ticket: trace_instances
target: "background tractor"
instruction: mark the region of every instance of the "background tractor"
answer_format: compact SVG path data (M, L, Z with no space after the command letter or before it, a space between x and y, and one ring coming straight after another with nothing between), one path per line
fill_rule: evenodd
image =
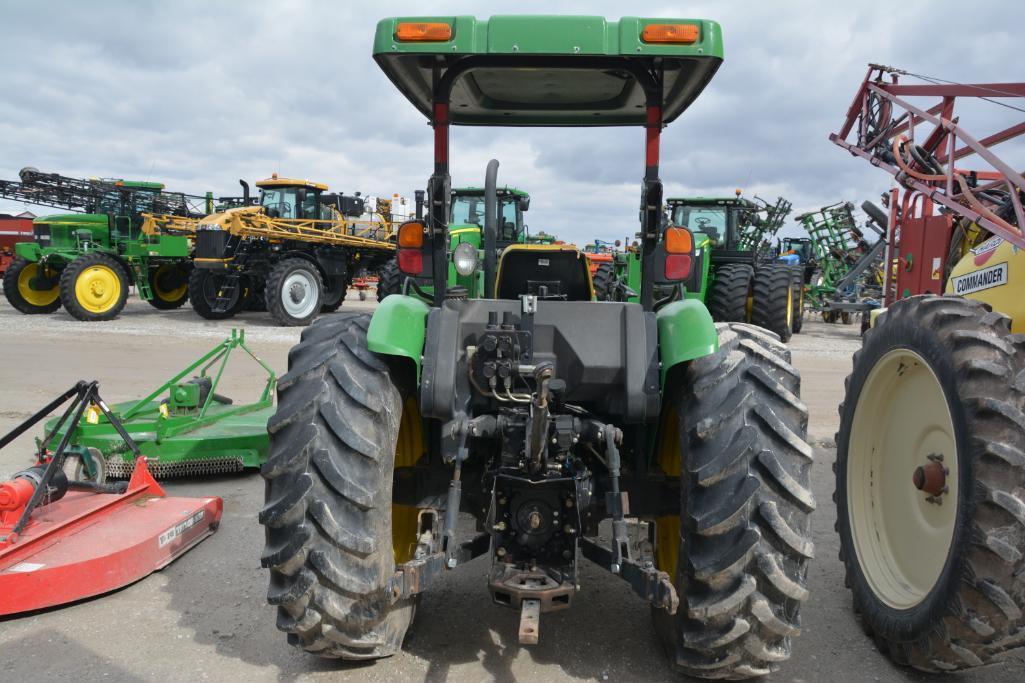
M488 556L487 586L494 604L520 612L519 642L538 643L542 614L569 608L578 599L584 558L622 578L651 608L657 632L677 670L698 676L742 678L766 674L788 657L797 632L812 547L809 528L811 448L805 441L807 414L787 348L769 332L746 324L715 324L701 301L678 296L697 261L694 238L686 228L666 225L658 170L660 134L703 91L722 61L721 31L712 21L600 17L498 16L485 20L461 17L384 19L378 25L373 57L396 87L428 118L434 129L434 172L427 183L427 217L399 226L397 264L406 277L428 279L432 286L386 297L373 313L349 312L326 316L305 330L278 385L278 410L268 423L271 440L262 522L267 536L261 561L271 574L268 597L291 644L321 656L369 660L397 652L414 616L433 619L416 601L443 574L478 556ZM637 302L595 302L585 255L571 245L511 243L499 254L498 162L489 163L485 179L482 253L483 298L473 298L450 278L451 249L449 151L450 125L511 125L523 126L633 125L645 129L639 256L641 273ZM566 627L593 630L599 648L601 623L562 622ZM457 522L460 512L474 517L477 531L468 535ZM638 549L627 534L631 526L647 538Z
M840 131L830 140L893 175L901 187L890 192L884 311L876 311L847 381L837 440L835 503L841 555L856 614L881 650L897 663L939 673L999 661L1007 651L1025 644L1025 342L1025 238L1022 233L1025 178L990 149L1025 132L1025 121L985 136L968 133L955 110L958 97L1016 99L1014 111L1025 101L1025 83L957 84L928 78L929 84L900 82L907 72L871 64ZM919 105L905 98L929 96L936 99Z
M450 250L453 255L449 266L448 287L466 287L468 297L480 298L484 291L483 273L479 267L485 206L484 188L468 187L452 190L448 220L450 240ZM536 243L551 243L550 236L545 234L539 240L530 240L524 220L524 214L529 209L530 199L528 192L510 187L504 187L497 190L498 212L498 230L494 247L500 250L512 244L521 244L530 241ZM402 292L408 278L400 271L398 261L394 259L384 265L379 275L377 297L379 302L389 295ZM424 278L413 281L426 292L430 292L432 284Z
M768 252L771 240L790 211L791 203L779 197L775 204L741 198L739 189L735 198L671 198L666 200L670 224L687 227L694 234L696 263L688 280L680 285L685 297L705 302L716 322L750 322L775 332L785 342L801 328L802 287L797 269L773 260ZM642 260L636 247L627 247L624 251L612 250L591 255L596 293L600 300L621 301L638 301Z
M201 217L212 205L212 196L201 197L163 191L163 184L109 179L77 179L27 168L20 171L20 182L0 181L0 196L43 206L64 208L78 213L37 217L33 222L34 240L15 244L15 258L4 274L3 285L5 296L14 309L27 314L52 313L62 306L74 317L88 322L114 319L125 305L130 285L134 285L142 298L158 309L178 309L188 298L187 282L190 270L190 240L182 236L147 234L142 230L143 212L157 212L186 217Z
M304 326L322 312L335 311L343 302L349 285L357 274L376 271L394 251L391 223L384 220L361 221L366 209L363 197L328 193L326 184L274 176L256 183L261 193L257 202L250 201L248 184L243 183L244 197L237 205L199 220L185 220L172 216L148 216L144 228L150 232L192 234L195 239L194 269L187 284L193 309L206 319L227 319L244 309L265 310L281 325Z
M749 322L774 332L787 342L793 333L801 329L802 317L800 273L797 269L780 262L765 259L764 245L774 235L790 210L790 203L780 197L775 206L742 198L738 189L736 197L699 197L668 199L671 224L689 227L694 232L698 253L700 276L696 276L687 290L687 295L705 302L714 320L724 322Z

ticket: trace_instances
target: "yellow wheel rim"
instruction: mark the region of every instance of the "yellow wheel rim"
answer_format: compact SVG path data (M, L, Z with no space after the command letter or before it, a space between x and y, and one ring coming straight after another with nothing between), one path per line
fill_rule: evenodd
M59 296L59 285L55 284L50 290L36 290L31 288L31 282L39 271L38 263L27 263L18 275L17 288L20 295L29 305L40 307L45 307L55 302ZM51 272L44 270L45 275L52 276Z
M178 287L169 289L165 289L160 286L161 277L177 268L176 266L164 264L157 269L153 277L153 294L163 301L171 302L180 300L186 293L188 286L186 281Z
M655 558L656 568L667 573L675 580L679 555L681 538L680 529L680 515L656 517L655 542ZM678 413L677 406L667 406L664 412L659 432L661 436L658 451L657 463L666 475L679 477L681 473L681 461Z
M414 465L425 452L421 418L416 400L411 397L406 399L403 410L396 447L394 467L409 467ZM392 504L392 535L394 560L397 565L411 560L415 552L418 533L418 521L419 509L413 506Z
M100 264L86 267L78 276L75 282L75 295L79 304L88 311L95 313L103 313L113 308L120 299L122 288L121 278L111 267Z
M860 393L852 422L847 457L847 506L857 559L870 587L879 599L894 609L909 609L922 602L937 583L950 551L957 517L958 499L957 447L953 422L942 386L931 367L914 351L899 348L886 353L870 372ZM936 463L936 456L942 456L941 465L948 470L942 480L948 490L931 503L929 493L918 489L913 481L917 468Z

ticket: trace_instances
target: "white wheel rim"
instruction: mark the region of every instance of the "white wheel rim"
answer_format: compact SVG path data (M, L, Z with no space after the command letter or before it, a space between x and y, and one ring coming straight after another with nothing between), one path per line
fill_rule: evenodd
M316 283L309 273L301 270L291 273L284 281L281 288L281 298L285 311L291 316L298 319L305 318L316 310L319 298Z
M957 454L953 422L946 398L935 372L921 356L908 349L894 349L882 357L871 370L860 393L851 427L847 460L847 506L857 561L873 593L889 607L904 610L921 603L938 582L950 552L957 518L958 485ZM932 498L941 502L929 502L930 494L917 488L912 481L916 468L930 465L929 455L942 455L942 466L948 469L943 481L948 491Z

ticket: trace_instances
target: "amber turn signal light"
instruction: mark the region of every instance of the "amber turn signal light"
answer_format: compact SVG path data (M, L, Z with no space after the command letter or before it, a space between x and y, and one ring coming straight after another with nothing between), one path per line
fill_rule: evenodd
M424 242L423 225L418 222L406 222L400 226L398 236L398 246L401 248L421 248Z
M641 41L648 43L677 44L693 44L699 40L699 26L691 24L649 24L642 30Z
M446 23L411 23L399 23L396 28L395 35L396 40L404 42L442 42L452 40L452 27Z
M674 254L688 254L692 252L693 248L693 240L691 232L685 228L679 227L668 227L665 233L665 248L667 253Z

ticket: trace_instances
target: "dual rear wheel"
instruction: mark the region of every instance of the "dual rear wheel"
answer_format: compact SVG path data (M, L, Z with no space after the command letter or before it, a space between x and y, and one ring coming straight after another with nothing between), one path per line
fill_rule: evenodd
M728 264L719 267L706 297L710 314L715 322L748 322L773 332L784 342L788 342L793 333L800 329L800 323L794 322L800 317L803 304L803 288L797 286L794 271L786 265L767 265L756 270L748 264Z

